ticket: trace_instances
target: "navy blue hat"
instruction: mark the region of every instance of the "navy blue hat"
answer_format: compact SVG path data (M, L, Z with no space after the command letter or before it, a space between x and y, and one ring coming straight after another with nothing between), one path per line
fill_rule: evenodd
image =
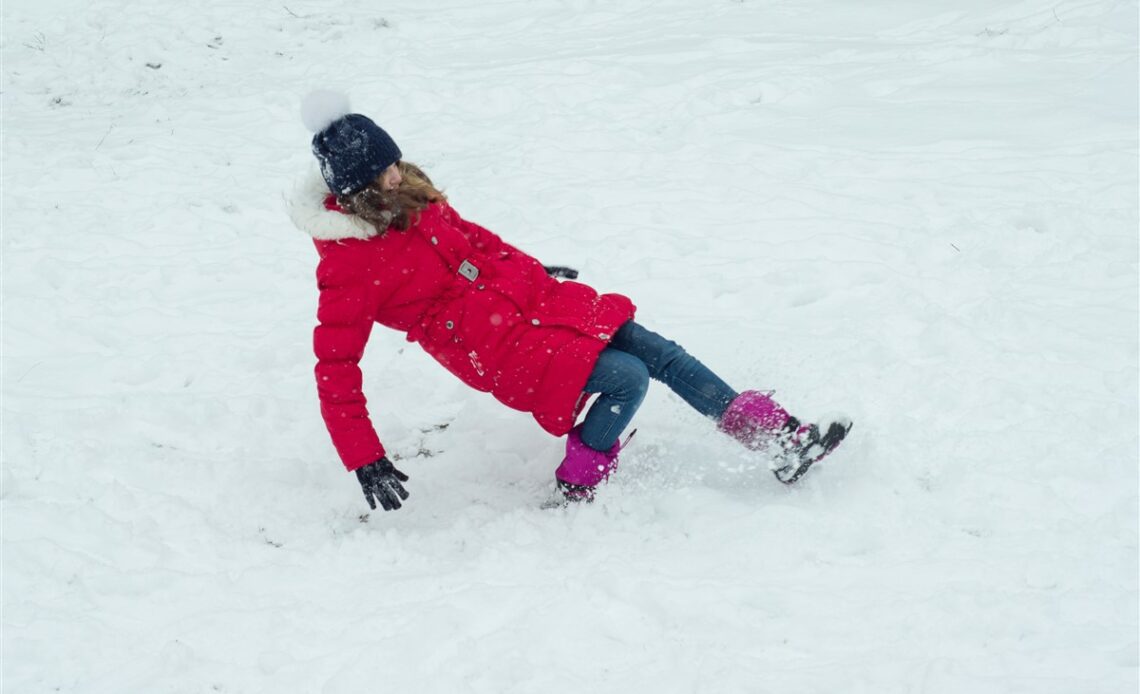
M348 195L360 191L377 178L380 173L401 159L402 153L391 137L368 117L352 113L339 117L313 136L312 149L319 162L322 175L331 191L339 195Z

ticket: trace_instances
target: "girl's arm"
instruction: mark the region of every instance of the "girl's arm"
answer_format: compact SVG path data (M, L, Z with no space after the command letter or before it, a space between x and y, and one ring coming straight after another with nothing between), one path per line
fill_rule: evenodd
M520 255L532 259L536 264L540 263L536 259L502 240L499 236L487 229L473 222L463 219L454 209L448 206L446 210L447 219L469 238L476 249L492 254L499 253L506 255ZM561 266L544 266L543 271L551 277L574 280L578 278L578 271L572 268Z
M519 254L529 257L528 255L502 240L499 236L487 229L475 223L464 219L448 204L445 210L445 217L468 238L477 250L490 254L500 253L505 254Z
M362 375L359 364L372 329L372 318L365 314L366 301L364 285L349 278L339 278L322 263L318 268L318 285L320 289L318 324L314 330L313 345L317 361L315 373L322 415L334 445L347 470L354 470L377 460L386 454L371 422L362 388Z

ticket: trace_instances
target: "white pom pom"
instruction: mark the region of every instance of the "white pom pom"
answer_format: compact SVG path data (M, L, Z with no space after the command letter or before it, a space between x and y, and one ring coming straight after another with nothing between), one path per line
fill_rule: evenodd
M322 131L330 124L350 112L349 100L346 94L340 92L328 90L315 90L305 97L302 103L301 110L302 121L309 130L314 133Z

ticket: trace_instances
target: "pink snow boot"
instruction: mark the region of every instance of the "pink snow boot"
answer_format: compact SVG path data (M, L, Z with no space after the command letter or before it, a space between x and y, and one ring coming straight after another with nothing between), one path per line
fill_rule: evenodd
M558 488L566 500L572 502L593 501L596 487L610 476L617 467L618 454L622 446L618 441L607 451L598 451L586 445L580 438L581 424L569 432L566 447L566 455L555 472Z
M852 423L844 418L826 422L826 430L821 434L821 426L815 423L803 424L790 414L767 394L756 391L745 391L732 401L722 416L718 427L751 450L772 452L775 457L774 475L782 482L789 485L801 478L812 465L825 457L838 446L852 427Z

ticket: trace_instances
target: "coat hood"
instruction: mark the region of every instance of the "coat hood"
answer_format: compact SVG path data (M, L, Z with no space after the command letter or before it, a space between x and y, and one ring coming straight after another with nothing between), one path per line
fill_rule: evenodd
M285 200L290 218L296 227L316 240L331 241L347 239L368 239L378 235L375 227L359 217L326 208L325 200L330 194L329 188L318 170L314 168L297 180Z

